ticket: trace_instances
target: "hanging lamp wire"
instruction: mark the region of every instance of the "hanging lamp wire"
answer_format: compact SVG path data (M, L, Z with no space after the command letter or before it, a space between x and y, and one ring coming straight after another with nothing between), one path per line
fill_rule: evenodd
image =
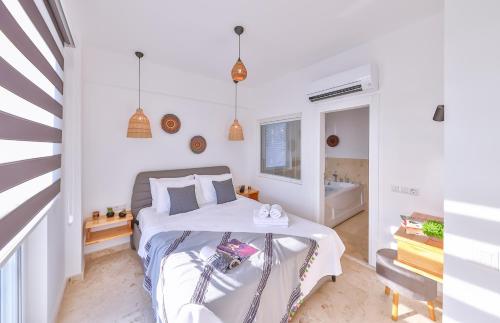
M139 60L138 69L138 87L139 91L138 100L139 100L138 105L139 109L141 106L141 58L143 57L139 56L138 55Z
M236 121L237 117L237 112L238 104L237 106L238 90L238 82L234 82L235 84L235 116L234 118Z

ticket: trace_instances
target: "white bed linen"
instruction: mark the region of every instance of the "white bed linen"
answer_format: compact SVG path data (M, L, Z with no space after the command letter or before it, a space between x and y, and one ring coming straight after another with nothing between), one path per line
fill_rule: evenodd
M289 227L263 226L258 226L253 223L253 216L254 210L260 207L262 203L241 196L235 201L219 205L215 204L205 205L199 209L189 212L170 216L165 213L158 213L152 208L145 208L140 211L138 217L142 234L138 252L141 257L145 258L145 244L157 233L167 231L180 231L184 230L222 232L228 231L237 232L272 233L310 238L317 241L321 249L312 265L308 270L308 274L301 283L301 289L305 297L322 277L329 275L340 275L342 271L340 260L345 248L337 233L332 229L305 219L289 214ZM185 304L178 310L176 322L199 323L222 323L215 314L203 306L194 304Z

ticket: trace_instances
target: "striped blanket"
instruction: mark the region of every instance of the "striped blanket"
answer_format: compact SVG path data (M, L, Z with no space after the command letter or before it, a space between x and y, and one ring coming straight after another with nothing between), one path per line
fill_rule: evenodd
M307 274L308 269L318 253L318 244L314 239L269 233L215 232L191 231L171 231L156 233L145 245L146 255L144 259L145 274L143 287L151 294L154 312L158 322L176 323L179 319L179 310L188 303L208 309L221 322L287 322L300 304L302 299L301 282ZM210 260L215 255L217 245L227 242L231 237L256 247L259 251L237 267L224 273L217 270L212 266ZM259 310L264 306L273 310Z

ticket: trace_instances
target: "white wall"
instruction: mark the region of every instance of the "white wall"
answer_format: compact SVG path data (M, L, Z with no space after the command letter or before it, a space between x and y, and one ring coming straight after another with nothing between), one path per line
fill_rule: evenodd
M77 277L82 274L83 264L82 230L83 216L81 208L82 198L82 101L82 65L83 55L82 18L79 14L82 3L74 0L64 0L62 4L75 42L75 48L64 47L65 68L64 73L65 77L64 84L64 118L63 141L63 178L62 185L65 215L63 221L65 229L64 257L65 261L65 277Z
M136 139L126 138L128 121L138 105L137 74L137 59L132 52L125 56L86 47L84 55L83 114L83 214L88 217L94 209L104 211L105 207L125 204L129 206L135 177L140 171L196 167L201 166L226 165L230 167L234 175L235 184L249 182L249 158L248 151L245 147L251 143L253 138L249 129L254 123L252 116L246 108L240 108L238 117L247 138L244 142L231 142L227 140L228 132L234 116L234 86L229 77L227 82L217 81L148 62L148 52L142 60L142 103L144 110L150 121L153 139ZM163 114L174 113L179 117L182 125L180 131L175 134L166 134L159 125ZM207 141L207 150L199 155L193 154L189 147L189 140L196 135L203 135ZM128 241L125 237L108 244L86 248L86 252ZM240 102L244 105L245 97L250 95L244 88L240 88Z
M372 62L378 65L380 73L379 107L380 111L380 171L380 232L378 247L389 246L393 240L392 234L400 224L399 214L421 211L442 216L443 124L432 121L435 106L443 102L443 15L436 15L347 51L341 54L276 80L259 90L255 105L259 107L256 119L297 112L302 112L302 185L258 177L258 144L254 148L253 185L261 190L263 201L274 201L284 204L287 209L301 216L314 220L320 219L318 198L320 186L319 135L320 123L319 108L307 101L305 90L310 82L334 73ZM391 183L419 188L421 194L416 197L391 192Z
M463 0L447 0L445 6L445 207L444 322L500 322L500 276L498 259L500 250L500 197L498 185L500 181L500 147L497 140L500 135L500 110L498 106L498 84L500 84L500 45L498 39L500 3L496 0L484 0L479 7L475 2ZM480 264L485 262L493 262L494 269Z
M369 108L358 108L349 110L327 113L325 117L325 138L331 135L337 135L339 138L339 144L335 147L329 147L325 142L325 153L326 157L337 158L369 159Z

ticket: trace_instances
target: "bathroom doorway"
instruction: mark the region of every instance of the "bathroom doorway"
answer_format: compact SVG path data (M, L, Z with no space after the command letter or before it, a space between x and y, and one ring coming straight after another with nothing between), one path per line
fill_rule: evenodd
M339 235L346 247L345 255L361 262L375 266L375 254L378 247L377 235L378 237L379 170L378 99L378 94L330 101L319 108L319 138L320 142L319 175L319 192L318 205L323 224L333 228Z
M325 187L324 224L335 229L346 247L346 254L368 264L369 243L369 106L363 106L353 109L334 111L325 113Z

